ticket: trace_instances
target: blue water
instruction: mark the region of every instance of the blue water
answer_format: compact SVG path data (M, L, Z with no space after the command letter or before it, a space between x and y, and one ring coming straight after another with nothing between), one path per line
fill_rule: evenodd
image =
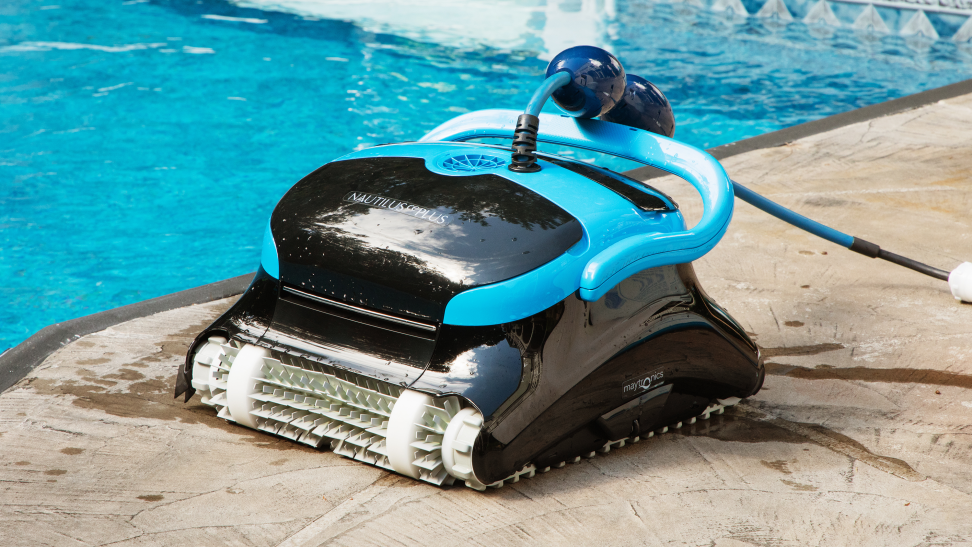
M221 1L158 1L6 0L0 4L0 350L18 343L45 325L254 271L265 221L277 199L300 177L333 158L365 145L414 139L458 113L481 108L522 108L543 73L551 33L569 42L572 29L556 29L556 17L533 17L513 42L490 43L489 35L429 38L347 17L342 22L304 13L245 8ZM861 35L847 29L817 32L798 22L785 27L667 4L618 2L617 11L597 29L628 70L658 83L675 105L678 138L701 147L709 147L972 77L969 52L946 40L927 42ZM936 28L956 27L956 21L933 17Z

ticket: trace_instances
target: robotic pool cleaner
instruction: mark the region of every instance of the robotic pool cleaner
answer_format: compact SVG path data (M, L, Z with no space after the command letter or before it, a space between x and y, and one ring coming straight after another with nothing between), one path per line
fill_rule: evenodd
M703 418L759 391L765 373L757 347L735 320L704 292L690 264L713 248L728 228L735 196L820 236L867 255L882 258L948 281L955 297L972 301L972 264L965 263L950 274L910 260L797 215L731 181L719 163L703 151L673 140L674 120L667 99L645 79L626 74L614 55L583 45L560 53L549 65L546 78L523 113L504 110L475 111L447 122L417 142L381 146L351 153L316 170L293 186L275 207L266 230L260 269L238 302L195 339L179 376L175 396L197 393L225 419L439 485L461 481L474 489L496 486ZM692 183L703 199L702 221L688 230L674 201L651 187L605 169L536 151L538 141L612 154L671 172ZM513 149L463 142L472 139L512 136ZM566 116L539 114L545 100L551 96Z

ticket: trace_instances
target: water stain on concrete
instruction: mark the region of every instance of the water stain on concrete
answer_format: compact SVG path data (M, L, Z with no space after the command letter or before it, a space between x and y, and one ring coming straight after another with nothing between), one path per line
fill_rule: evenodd
M818 490L818 488L811 485L804 484L797 482L784 479L781 479L781 482L786 485L791 487L795 490L800 491L806 491L810 492Z
M45 475L57 476L66 474L67 472L66 470L60 469L52 469L44 472Z
M771 348L760 348L761 355L765 358L771 358L783 356L808 356L843 349L845 345L837 343L826 343L803 346L798 346ZM787 322L787 326L792 326Z
M860 381L884 383L911 383L972 389L972 375L965 375L936 370L899 368L881 369L862 367L853 367L839 368L826 365L821 365L814 368L796 366L767 362L765 366L767 375L783 376L809 380L833 380Z
M178 337L167 340L161 344L161 353L178 357L183 358L189 350L191 344L195 337L211 322L207 321L206 323L192 326L180 332Z
M876 468L909 481L917 481L924 480L924 476L917 472L905 461L892 457L875 454L858 442L846 436L816 424L793 422L779 418L769 416L748 405L741 404L726 410L726 414L713 417L676 431L675 435L708 437L722 441L750 443L779 442L801 444L812 443L863 462ZM761 461L764 466L784 473L789 474L789 469L785 461Z
M17 461L19 462L15 462L14 465L23 466L30 465L30 462L28 461Z
M784 474L793 474L788 468L788 462L784 460L777 460L771 461L761 460L760 462L763 466L780 472Z
M103 376L102 378L110 378L128 381L133 381L140 380L144 378L143 374L137 371L129 369L123 368L119 368L117 373L108 374Z
M84 452L84 449L80 448L68 447L60 450L61 453L68 455L78 455Z
M84 368L80 368L75 371L75 375L82 377L86 381L109 387L117 385L117 381L98 378L96 373L90 370Z
M77 361L77 364L82 365L93 365L104 364L110 362L110 359L106 358L96 358L92 359L86 359Z
M103 386L110 387L117 386L118 382L110 380L106 380L98 378L87 378L86 380Z
M733 408L734 413L764 424L775 426L793 433L808 441L867 464L875 468L903 479L914 482L921 481L926 478L916 471L906 462L897 458L875 454L860 443L847 436L817 424L794 422L780 418L769 416L748 405L739 405Z
M382 475L371 484L374 486L401 488L409 488L422 486L426 486L419 481L413 479L411 480L407 477L386 471L382 471Z
M136 498L148 502L153 502L160 501L164 499L164 495L141 495Z
M186 404L171 398L171 389L175 382L159 377L129 384L127 392L109 391L104 387L71 380L58 381L53 379L31 378L25 382L26 386L43 395L62 396L66 395L74 397L70 404L80 408L101 411L109 415L127 418L148 418L190 424L200 424L239 435L241 441L260 447L276 450L299 450L317 453L318 451L305 445L241 427L218 418L211 407L192 401Z
M816 424L800 424L826 437L826 439L814 439L824 446L851 456L876 468L904 479L911 481L920 481L926 478L916 471L904 460L883 455L875 454L858 442L845 435Z
M160 342L158 351L141 358L137 364L138 366L145 367L153 363L157 363L167 361L183 362L195 337L206 327L213 321L207 319L199 323L188 325L181 330L168 335Z
M812 442L799 435L780 427L770 424L738 415L730 410L726 414L712 417L708 420L700 421L693 425L684 427L677 430L677 434L688 436L703 436L726 442L758 443L773 442L780 442L794 444L804 444Z

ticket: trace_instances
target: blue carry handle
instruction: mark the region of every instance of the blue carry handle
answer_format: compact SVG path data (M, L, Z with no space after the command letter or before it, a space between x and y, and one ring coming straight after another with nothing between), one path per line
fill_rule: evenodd
M668 171L690 182L700 194L704 209L703 217L695 227L679 232L639 234L620 240L592 257L583 269L579 285L579 296L586 301L596 301L620 281L637 272L654 267L694 261L709 252L719 241L728 227L733 212L734 198L732 184L720 163L706 152L686 144L653 133L608 122L541 113L537 141L605 153ZM423 137L419 142L440 141L460 142L482 138L511 138L521 111L496 109L472 112L446 122Z

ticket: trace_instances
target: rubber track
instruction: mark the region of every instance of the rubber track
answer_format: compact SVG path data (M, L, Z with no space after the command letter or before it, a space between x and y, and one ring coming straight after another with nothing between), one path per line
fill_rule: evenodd
M629 444L634 444L657 435L661 435L680 428L697 423L698 419L707 420L714 414L719 415L724 414L726 408L734 406L742 399L732 398L723 403L710 405L702 413L683 422L679 422L650 432L644 436L637 436L633 438L626 438L615 441L610 441L596 450L570 460L563 461L553 467L549 466L538 470L534 465L529 464L509 477L485 486L489 488L500 488L506 484L512 484L518 482L521 477L533 478L537 472L547 473L553 468L563 468L568 463L578 463L585 459L594 459L598 453L607 454L613 449L622 448Z

